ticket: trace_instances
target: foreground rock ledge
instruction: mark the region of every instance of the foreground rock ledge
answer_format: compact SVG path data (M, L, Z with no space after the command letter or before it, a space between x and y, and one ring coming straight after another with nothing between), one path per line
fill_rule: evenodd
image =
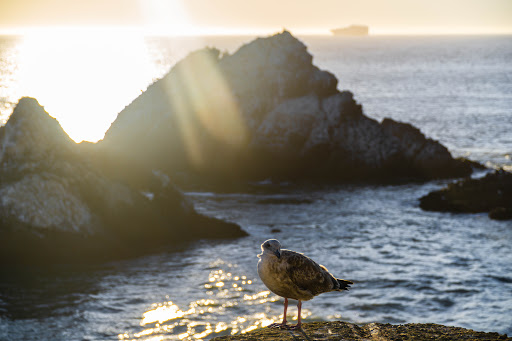
M458 327L452 327L435 324L412 324L398 325L375 323L371 323L361 326L354 324L343 322L314 322L303 324L302 331L289 331L264 328L243 335L227 336L213 338L212 341L236 341L269 340L274 341L297 340L377 340L381 341L394 340L504 340L511 340L506 334L480 332Z

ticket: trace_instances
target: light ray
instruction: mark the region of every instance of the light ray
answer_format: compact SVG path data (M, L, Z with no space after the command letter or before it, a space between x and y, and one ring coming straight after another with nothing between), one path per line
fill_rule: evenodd
M238 106L237 101L219 68L216 51L211 50L201 50L190 55L177 66L177 70L172 74L167 87L171 105L186 147L189 160L199 167L205 162L205 158L213 155L207 155L210 151L210 142L223 144L234 150L243 146L246 142L248 134L244 119Z

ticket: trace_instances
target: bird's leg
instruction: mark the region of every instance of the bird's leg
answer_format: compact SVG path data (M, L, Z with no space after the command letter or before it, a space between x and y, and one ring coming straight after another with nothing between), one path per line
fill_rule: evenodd
M288 329L296 330L301 329L301 310L302 304L301 300L299 300L297 305L298 311L298 323L294 326L289 327Z
M284 310L282 323L275 323L268 326L268 328L285 328L285 330L288 326L287 325L287 319L286 319L288 303L288 299L286 298L285 297L284 306Z
M289 299L285 298L284 309L283 315L282 326L286 326L287 322L287 312L288 304L288 300Z

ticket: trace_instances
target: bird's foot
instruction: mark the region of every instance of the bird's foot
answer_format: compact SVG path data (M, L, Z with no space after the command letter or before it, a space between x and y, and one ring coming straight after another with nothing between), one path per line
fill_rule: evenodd
M301 325L300 324L294 325L288 325L285 323L275 323L268 326L266 327L269 328L275 329L294 330L299 330L301 329Z
M285 323L273 323L266 327L268 328L275 329L288 329L292 326L290 326Z

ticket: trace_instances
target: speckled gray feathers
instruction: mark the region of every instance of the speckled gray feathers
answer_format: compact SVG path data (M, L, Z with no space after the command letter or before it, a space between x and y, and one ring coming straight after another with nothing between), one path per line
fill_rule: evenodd
M352 282L335 278L323 265L320 265L308 257L300 253L289 250L280 250L280 243L276 240L270 240L262 243L262 254L259 255L260 259L258 266L258 273L263 282L271 291L280 296L292 299L306 301L322 293L337 291L348 290Z

